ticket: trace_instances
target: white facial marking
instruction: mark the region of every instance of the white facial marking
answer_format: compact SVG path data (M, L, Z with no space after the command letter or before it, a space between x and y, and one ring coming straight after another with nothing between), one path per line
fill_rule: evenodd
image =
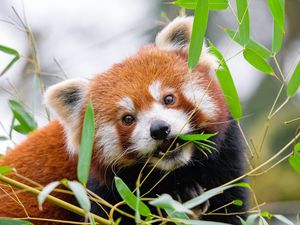
M216 116L217 111L217 107L210 95L209 91L204 88L194 79L189 79L183 86L183 91L184 95L204 113L209 117L212 118Z
M130 112L135 112L135 107L133 102L131 98L129 97L125 97L121 99L118 103L118 105L127 110L132 111Z
M157 141L153 139L150 135L150 127L152 122L156 120L162 120L166 122L170 125L170 132L169 136L174 137L178 135L187 133L193 131L188 121L188 115L181 110L165 108L162 104L154 103L150 110L144 112L137 116L137 124L132 134L131 142L134 143L134 149L137 149L138 153L143 154L147 154L153 152L157 148L161 141Z
M110 123L103 123L97 131L95 140L97 149L101 149L102 150L101 154L99 151L98 155L99 154L105 158L104 162L108 164L110 164L114 162L120 155L122 150L120 145L118 141L118 138L116 129L114 125Z
M161 82L159 81L155 81L150 85L149 86L149 91L152 97L157 101L159 101L161 97Z
M179 153L175 158L169 159L164 158L157 164L157 168L162 169L160 170L168 171L173 170L189 163L192 157L193 153L193 146L192 144L188 144L188 145L183 146ZM154 166L157 162L158 162L159 158L153 157L152 157L150 161Z

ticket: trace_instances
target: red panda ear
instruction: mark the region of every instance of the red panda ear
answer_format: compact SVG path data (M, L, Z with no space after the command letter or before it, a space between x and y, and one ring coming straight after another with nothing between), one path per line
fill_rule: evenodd
M44 97L46 106L55 112L63 125L66 133L67 138L67 142L69 151L73 153L77 153L79 148L80 140L80 122L81 124L80 115L84 106L85 98L89 82L87 79L79 78L81 79L73 79L62 82L52 86L49 88L47 90Z
M192 30L193 21L193 17L177 17L165 27L162 31L157 34L156 38L155 43L158 48L162 50L168 51L184 49L188 49L187 48L189 44Z
M180 50L187 51L189 46L192 31L193 21L193 17L177 17L172 21L160 32L156 35L155 43L158 49L165 51L176 51ZM204 42L201 55L199 62L200 64L208 66L211 70L218 68L219 64L215 56L209 53L209 51Z

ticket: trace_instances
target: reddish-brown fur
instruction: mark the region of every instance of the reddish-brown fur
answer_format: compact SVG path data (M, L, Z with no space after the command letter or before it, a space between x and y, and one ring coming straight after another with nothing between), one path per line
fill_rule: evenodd
M115 137L122 141L125 148L129 144L127 140L133 129L134 125L129 127L124 127L120 121L125 112L120 110L116 105L119 100L126 96L130 97L133 101L138 112L144 111L150 108L154 98L149 93L148 87L154 81L158 80L162 82L162 86L170 87L175 89L175 94L179 101L173 107L188 112L193 108L193 103L186 99L180 90L189 73L193 76L199 77L203 86L206 87L210 84L208 91L218 107L217 117L213 118L203 114L200 107L194 115L193 120L199 124L199 121L208 121L207 129L213 131L222 130L226 123L215 123L218 122L224 122L228 117L228 110L222 94L217 83L209 74L210 69L208 65L199 64L197 68L189 72L187 64L187 54L180 51L176 52L165 52L158 50L155 46L151 45L143 48L134 56L127 59L121 63L115 65L109 70L102 74L91 79L86 101L91 98L95 112L95 119L98 128L102 122L111 122L116 125L120 137ZM20 174L44 185L54 181L66 178L71 180L76 179L76 160L68 155L65 143L63 128L59 122L53 122L47 126L31 134L25 142L10 152L0 160L0 166L2 165L14 167ZM31 217L37 217L69 220L71 215L64 210L47 203L45 203L43 212L38 210L36 197L26 193L18 193L18 196ZM10 198L2 191L0 210L0 217L26 217L23 208ZM92 171L100 180L104 178L105 169L103 158L98 154L94 154L92 162ZM135 155L128 155L123 157L119 163L127 164ZM70 196L56 194L54 195L69 201L71 200ZM10 188L6 187L3 183L0 183L2 188L7 192L11 192ZM47 224L45 221L39 224Z
M69 156L65 147L63 128L58 121L53 121L47 126L30 134L27 140L13 150L9 151L0 161L0 166L9 166L15 168L18 173L42 185L46 185L51 182L66 178L70 180L76 179L76 159ZM14 191L4 183L0 182L0 217L5 217L22 218L27 216L21 204L17 204L16 199L15 192L25 208L30 217L39 218L59 219L64 220L72 219L73 214L50 203L45 203L43 206L43 211L38 210L37 197L28 193L20 192L18 188L13 188ZM73 202L73 198L69 195L65 195L60 193L53 193L53 195L64 200ZM19 178L14 175L10 175L10 177L21 182L34 187L35 185L29 182ZM51 222L39 221L34 221L33 224L55 224ZM11 197L6 194L9 193Z

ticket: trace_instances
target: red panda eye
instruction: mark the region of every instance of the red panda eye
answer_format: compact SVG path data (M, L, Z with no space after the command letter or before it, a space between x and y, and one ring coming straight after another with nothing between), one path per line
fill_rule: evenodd
M168 95L164 97L164 101L165 105L171 105L175 103L175 96L171 94L169 95Z
M135 117L131 115L128 114L128 115L123 116L122 120L123 124L127 125L128 126L132 124L135 120Z

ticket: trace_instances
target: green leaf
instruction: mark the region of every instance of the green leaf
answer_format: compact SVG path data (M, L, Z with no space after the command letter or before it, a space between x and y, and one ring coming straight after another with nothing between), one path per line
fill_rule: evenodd
M231 225L227 223L218 222L214 222L199 220L191 220L185 219L175 218L173 219L177 222L180 222L184 224L185 225Z
M274 217L278 220L284 223L284 224L291 225L296 225L294 223L282 215L281 215L276 214L272 216Z
M81 183L74 181L67 181L68 188L74 193L75 197L77 200L80 206L86 213L90 212L91 208L91 204L86 191L84 187Z
M31 132L37 128L37 124L33 117L32 118L31 114L26 111L22 105L22 104L15 100L9 100L9 106L12 111L15 118L19 123L19 125L15 126L14 129L19 132L25 134Z
M87 182L89 176L92 153L94 142L95 127L94 122L94 112L93 107L91 101L89 101L85 112L83 126L81 138L81 143L79 157L78 162L78 166L77 170L78 180L85 186Z
M0 141L4 141L9 140L6 136L0 136Z
M242 108L237 91L230 72L228 67L220 51L210 42L209 41L210 47L210 51L216 56L220 63L220 64L219 68L215 71L222 90L232 116L237 122L241 119L243 112L242 113Z
M194 15L194 19L191 37L190 44L188 52L188 65L190 69L194 68L198 64L203 45L205 33L206 31L208 19L209 10L208 9L208 0L198 0Z
M136 192L136 200L135 215L135 222L136 224L140 224L141 222L141 218L139 210L140 196L140 191L139 187L137 187Z
M278 53L280 51L282 44L282 43L284 32L283 33L277 22L274 19L273 26L273 30L272 47L272 52L274 53Z
M156 199L149 202L149 204L150 204L163 209L167 209L178 212L192 214L192 211L188 208L179 202L175 200L168 194L163 194Z
M41 192L39 194L37 198L38 200L39 207L42 211L42 205L46 199L49 194L61 183L59 181L55 181L53 182L52 182L45 186Z
M122 219L121 217L117 219L113 224L114 225L119 225Z
M208 6L209 10L224 10L228 8L229 4L228 0L208 0ZM176 0L178 1L171 2L171 3L184 8L189 9L195 9L197 5L197 1L199 0Z
M251 50L246 47L246 48L243 52L244 57L252 66L266 74L274 75L274 73L273 69L267 61L255 52Z
M138 200L139 202L139 210L140 214L147 217L148 216L151 214L150 210L142 201L137 199L137 198L131 191L125 183L119 177L115 177L115 185L116 187L118 192L122 198L127 204L128 206L134 210L136 210L137 202Z
M243 205L243 201L238 199L237 200L233 200L232 203L234 205L238 206L242 206Z
M239 184L235 184L222 187L218 187L207 191L202 194L201 195L186 202L183 205L187 208L191 209L195 207L196 206L200 205L208 200L213 197L224 192L226 190L235 187L246 187L245 183L237 183Z
M271 219L272 218L272 214L271 213L267 211L264 211L260 213L260 216L265 217L269 219Z
M248 217L246 221L245 225L254 225L255 222L258 217L259 219L260 214L253 214L249 216Z
M8 173L14 170L13 169L13 168L5 166L1 167L0 168L0 174L3 174Z
M272 56L272 52L264 46L257 42L251 39L250 39L247 45L246 45L248 49L249 49L255 52L264 58L268 58ZM244 47L242 42L240 38L240 36L238 32L237 33L232 30L228 29L224 29L224 30L233 40L239 44Z
M239 23L239 34L241 43L245 46L247 45L250 39L250 28L249 19L248 4L247 0L236 0L237 7L237 11Z
M300 152L300 142L299 142L294 146L294 150L293 150L295 154L300 153L299 150Z
M269 225L268 222L263 218L265 217L261 217L260 215L259 220L259 225Z
M24 220L10 219L0 219L0 225L33 225L33 224L29 222Z
M92 225L96 225L96 223L94 219L94 216L90 213L88 213L88 217L91 224Z
M17 60L18 62L18 60L20 57L19 53L15 50L11 48L1 45L0 46L0 51L4 52L11 55L15 56L11 61L3 70L0 74L1 77Z
M299 89L300 83L300 61L299 61L293 73L287 86L287 96L292 97L296 94L298 87Z
M295 172L296 171L299 175L300 173L300 155L298 152L297 154L291 155L288 160L290 165L291 165Z
M218 133L210 134L206 134L202 133L204 134L193 134L183 135L179 136L180 139L186 141L197 141L206 140L213 136L214 136Z
M284 32L285 14L284 0L267 0L267 2L268 4L274 19L279 26L282 32Z

